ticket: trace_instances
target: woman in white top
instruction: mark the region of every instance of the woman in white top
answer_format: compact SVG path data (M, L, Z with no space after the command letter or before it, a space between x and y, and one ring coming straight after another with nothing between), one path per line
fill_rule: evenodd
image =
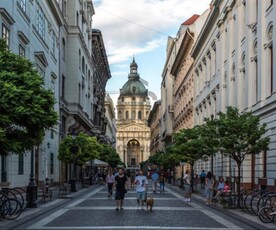
M191 200L191 195L192 191L191 184L191 177L189 171L187 170L184 175L183 178L185 193L184 195L185 201L190 202Z
M113 185L115 181L115 177L112 173L110 170L106 178L106 182L108 187L108 197L111 197L113 192L112 193L113 187Z

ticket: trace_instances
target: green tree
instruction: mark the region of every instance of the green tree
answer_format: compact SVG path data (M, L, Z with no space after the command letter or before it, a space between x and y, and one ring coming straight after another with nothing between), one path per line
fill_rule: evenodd
M175 153L173 147L173 145L168 145L164 150L157 152L155 158L151 158L150 160L154 160L158 165L163 167L163 169L167 169L169 168L173 170L173 182L171 183L175 183L175 167L178 166L179 166L181 160L179 154Z
M33 146L40 144L43 140L44 136L46 130L54 126L57 122L58 116L54 109L55 99L52 91L44 88L44 83L42 78L39 74L30 61L18 55L11 53L8 49L4 40L0 39L0 122L0 155L6 155L10 153L19 154L31 150Z
M251 112L247 112L239 113L238 108L228 107L226 113L219 112L219 117L214 124L216 126L218 137L220 144L220 148L223 150L224 154L229 156L236 162L238 171L237 190L239 196L240 194L241 168L241 166L246 156L250 154L257 154L263 150L267 150L270 141L270 137L263 137L266 131L265 129L266 125L264 124L260 124L260 117L255 115ZM238 199L238 206L240 206L240 199Z
M110 166L111 167L116 167L118 165L124 164L123 163L120 158L118 153L117 153L115 149L108 145L103 145L103 148L101 152L100 151L99 159L103 161L108 163Z
M173 168L174 170L174 167L179 165L180 163L180 155L178 153L174 152L173 145L170 145L165 148L164 152L161 152L158 157L157 160L159 164L165 168Z
M196 126L193 128L187 129L183 129L174 135L174 138L173 151L178 154L180 161L186 162L190 164L191 166L191 185L193 189L194 179L194 165L197 160L208 157L209 156L214 153L215 150L210 143L208 143L206 139L208 136L207 134L206 136L207 126L202 125L204 126Z
M72 163L75 161L76 164L80 166L84 165L87 162L99 157L100 152L101 152L103 147L102 146L97 140L95 137L88 136L88 135L83 133L79 133L74 141L71 136L68 136L61 142L59 146L59 150L58 159L65 163ZM77 150L75 156L74 153L73 148L74 148L77 147L76 150Z
M165 153L162 151L158 151L153 155L149 156L148 162L154 164L159 165L159 158L162 153Z

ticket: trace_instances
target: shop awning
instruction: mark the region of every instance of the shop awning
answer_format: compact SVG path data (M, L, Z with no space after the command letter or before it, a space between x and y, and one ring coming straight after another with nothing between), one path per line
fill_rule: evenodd
M98 159L94 159L92 162L92 165L98 167L107 167L110 165L106 162L102 161ZM91 162L86 162L86 165L89 166L91 165Z

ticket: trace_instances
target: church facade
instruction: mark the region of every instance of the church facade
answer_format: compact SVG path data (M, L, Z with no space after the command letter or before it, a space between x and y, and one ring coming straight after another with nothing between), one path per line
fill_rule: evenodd
M133 57L133 61L130 65L130 72L128 76L128 80L123 86L120 90L120 93L117 104L117 120L116 145L117 153L119 153L121 160L125 163L127 167L138 167L141 162L145 161L149 158L150 154L150 129L148 126L148 118L150 111L151 107L150 102L148 95L148 91L140 80L138 72L137 73L138 66Z

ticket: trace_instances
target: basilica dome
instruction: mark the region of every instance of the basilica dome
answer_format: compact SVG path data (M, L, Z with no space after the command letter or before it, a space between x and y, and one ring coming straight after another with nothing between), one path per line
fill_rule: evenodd
M141 83L139 75L137 72L138 65L136 63L134 58L133 57L133 61L130 65L130 72L128 77L128 81L125 83L120 91L120 95L123 96L133 96L131 95L140 96L147 96L148 94L148 92L146 88L142 82Z
M142 82L138 79L139 80L133 79L129 79L123 86L120 92L121 95L134 95L143 96L147 96L147 90Z

